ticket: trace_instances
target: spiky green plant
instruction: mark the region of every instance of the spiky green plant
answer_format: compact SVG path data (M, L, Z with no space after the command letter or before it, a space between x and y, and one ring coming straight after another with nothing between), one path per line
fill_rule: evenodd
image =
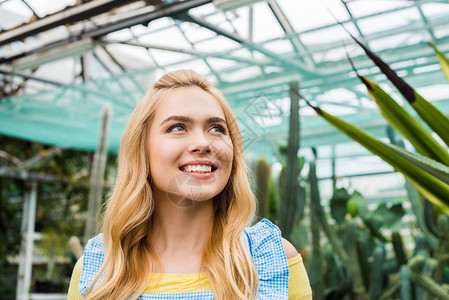
M420 193L447 214L449 214L449 152L433 138L430 132L403 108L399 105L375 83L365 77L359 76L362 81L366 86L369 94L377 104L385 119L413 144L420 154L409 152L402 148L391 144L384 143L358 128L349 124L308 103L318 114L341 131L387 162L406 177L416 188ZM422 118L441 138L449 146L449 118L418 94L383 61L355 38L353 39L363 48L365 52L398 89Z

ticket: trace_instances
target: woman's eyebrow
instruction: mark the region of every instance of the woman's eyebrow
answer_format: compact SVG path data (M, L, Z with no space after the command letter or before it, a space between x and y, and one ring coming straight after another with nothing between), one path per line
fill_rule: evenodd
M160 126L161 126L167 122L172 121L178 121L188 123L193 123L193 119L189 117L185 116L175 115L167 117L164 121L161 122ZM223 118L217 117L211 117L206 120L206 123L210 124L211 123L217 123L217 122L226 124L226 122Z
M171 121L179 121L188 123L192 123L193 121L193 119L189 117L176 115L175 115L167 117L164 121L161 122L160 126L161 126L165 123Z
M226 124L226 121L223 119L219 117L211 117L207 119L206 122L209 123L222 123Z

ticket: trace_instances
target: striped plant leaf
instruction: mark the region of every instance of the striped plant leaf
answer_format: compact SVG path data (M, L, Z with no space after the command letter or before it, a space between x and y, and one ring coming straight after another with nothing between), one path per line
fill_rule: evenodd
M366 148L374 154L380 157L401 173L430 201L441 208L446 214L449 214L449 185L443 182L425 171L418 166L408 160L391 149L385 144L364 131L336 117L331 115L317 107L315 107L308 103L318 114L332 125Z
M433 105L430 103L417 93L415 93L415 102L411 103L412 106L415 110L421 117L429 126L431 128L438 134L447 146L449 146L449 118L445 115Z
M419 167L423 170L434 176L449 185L449 167L425 156L421 155L417 153L410 152L401 147L391 144L384 144L387 146L398 154L405 158Z
M440 51L437 48L433 43L430 43L430 45L433 49L437 57L442 68L442 70L448 82L449 82L449 59Z
M367 55L379 68L396 87L412 106L415 110L434 132L439 135L445 144L449 146L449 118L445 115L432 104L426 100L421 96L401 78L379 57L371 51L361 42L351 34L348 32L356 43L362 48Z
M381 112L390 125L400 132L406 139L410 141L415 148L422 154L449 166L449 152L437 142L432 136L429 131L422 126L420 122L413 117L378 85L365 77L360 76L360 78L367 88L370 96L377 104Z

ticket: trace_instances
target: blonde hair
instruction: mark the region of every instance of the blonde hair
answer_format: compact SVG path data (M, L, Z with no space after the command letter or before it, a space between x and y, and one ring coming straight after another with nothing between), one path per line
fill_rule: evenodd
M249 185L243 151L241 134L235 119L229 106L219 91L203 77L190 70L182 70L168 73L158 80L139 103L132 114L122 139L119 156L117 178L112 194L107 203L103 219L103 228L105 251L105 259L102 267L89 288L86 299L136 299L144 290L149 280L158 257L151 245L149 235L151 231L154 208L154 199L150 181L149 160L147 154L147 146L148 132L158 104L166 93L175 88L196 86L211 94L223 109L233 147L233 158L231 174L228 182L223 191L214 198L214 216L211 231L202 256L203 266L215 294L215 299L255 299L258 288L258 276L254 263L243 242L241 234L244 228L249 225L255 213L255 201ZM98 286L93 288L105 270L105 274Z

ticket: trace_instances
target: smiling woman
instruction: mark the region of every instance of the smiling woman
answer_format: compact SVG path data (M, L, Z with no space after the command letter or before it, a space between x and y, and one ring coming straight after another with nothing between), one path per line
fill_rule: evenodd
M140 101L132 115L123 137L119 157L118 176L103 218L103 233L87 242L83 256L74 268L68 299L168 299L311 299L311 290L301 258L292 245L282 238L278 228L266 219L251 227L249 225L255 214L255 203L247 177L240 131L229 106L216 88L193 71L176 71L165 75L155 83L149 93Z

